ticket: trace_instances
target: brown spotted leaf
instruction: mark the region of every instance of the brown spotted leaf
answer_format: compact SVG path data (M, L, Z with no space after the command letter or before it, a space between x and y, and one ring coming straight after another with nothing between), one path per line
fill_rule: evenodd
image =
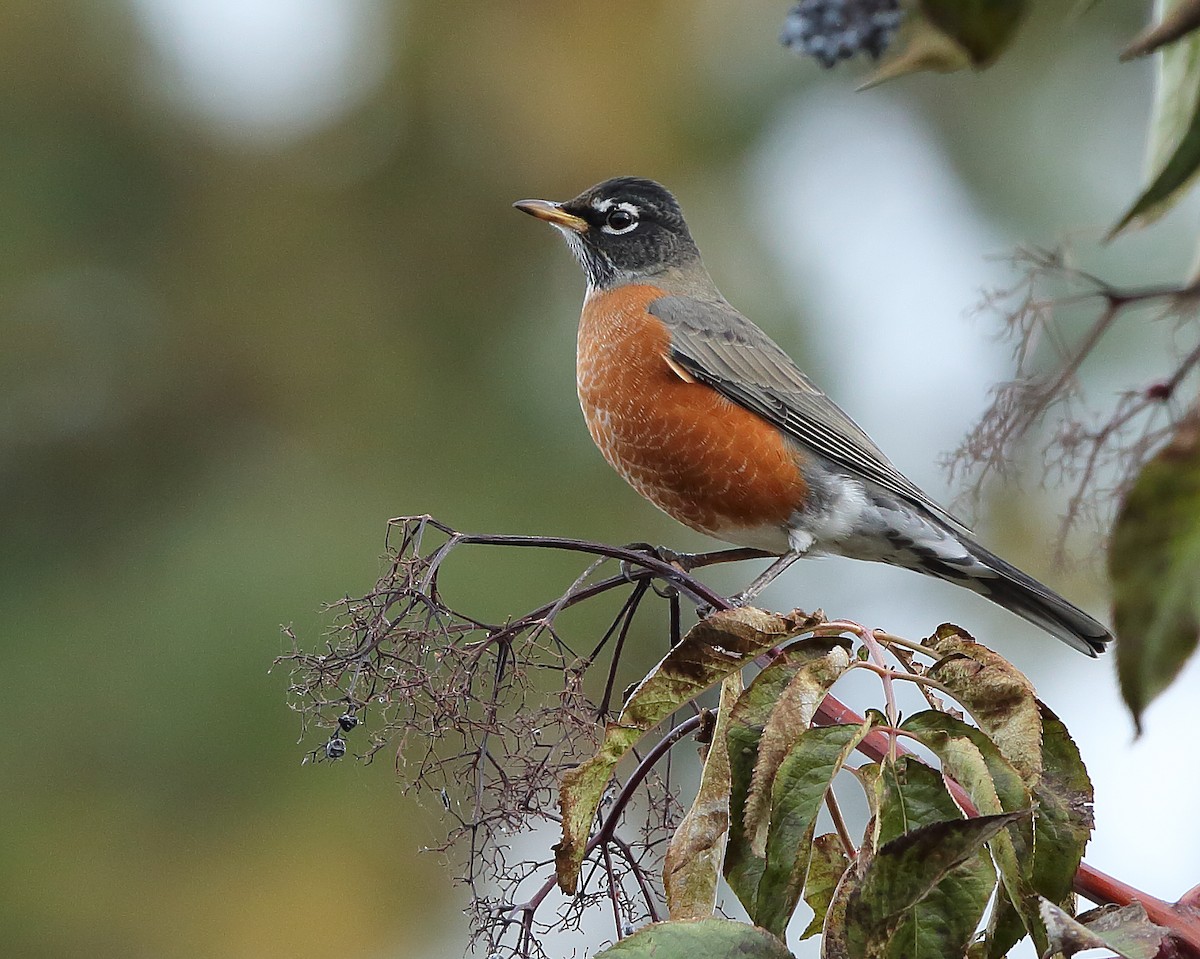
M1077 746L1062 722L1049 708L1039 702L1044 728L1044 772L1033 790L1035 802L1035 850L1033 866L1033 884L1037 892L1056 903L1064 903L1070 895L1073 881L1093 829L1093 787Z
M1045 938L1040 901L1042 897L1063 905L1070 901L1072 885L1092 829L1092 786L1078 749L1061 721L1049 708L1039 702L1043 726L1043 772L1032 790L1034 809L1034 849L1031 861L1023 864L1028 872L1030 889L1038 898L1037 916L1030 916L1027 904L1019 913L1005 889L1001 890L989 921L984 954L988 959L1001 959L1027 932L1031 932L1040 949L1044 949Z
M1154 959L1163 948L1170 930L1150 922L1143 906L1139 902L1120 908L1099 909L1076 918L1048 900L1042 899L1042 916L1053 950L1069 957L1082 950L1105 948L1126 959Z
M835 888L827 910L822 932L821 959L851 959L847 911L848 903L856 896L874 856L874 850L865 842L860 847L855 858L843 873ZM875 824L870 822L866 831L868 836L875 832Z
M881 845L846 906L846 940L851 959L876 959L894 954L890 951L897 930L916 908L926 901L958 867L970 860L982 863L979 854L987 842L1008 825L1026 814L1017 812L998 815L936 822L918 827ZM983 902L979 904L980 883L973 883L964 895L956 891L946 904L958 920L978 906L977 921L990 892L990 885L984 889ZM953 955L954 951L924 952L926 956ZM964 951L974 929L973 924L958 952ZM923 932L927 932L931 919L927 920ZM965 925L955 923L960 931ZM920 948L935 948L931 944Z
M850 861L839 837L834 834L825 834L814 839L807 873L804 884L803 898L814 914L812 919L799 938L803 940L821 932L836 888Z
M1032 804L1031 794L1021 777L996 746L982 731L946 714L931 710L911 716L902 726L939 757L944 772L965 789L979 812L986 814L1029 810ZM989 845L994 859L1000 870L1004 888L999 893L1018 906L1022 934L1025 927L1038 930L1038 946L1043 949L1046 941L1040 935L1037 897L1032 878L1033 864L1034 830L1031 820L1027 818L1013 823L993 839Z
M1041 720L1032 684L1025 676L998 654L976 643L966 632L946 623L925 643L944 657L930 668L929 675L949 687L953 696L969 713L1028 784L1036 783L1041 771Z
M987 851L981 849L952 869L917 903L908 908L884 938L877 941L877 954L892 959L940 959L945 956L962 955L971 941L996 883L996 874ZM893 840L922 827L962 819L962 814L946 787L941 774L913 756L903 756L880 767L875 782L878 797L877 842L884 846Z

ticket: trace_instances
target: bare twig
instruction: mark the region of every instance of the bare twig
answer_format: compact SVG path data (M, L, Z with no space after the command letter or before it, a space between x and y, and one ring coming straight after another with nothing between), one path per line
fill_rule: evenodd
M1106 414L1090 408L1083 400L1078 387L1078 373L1108 333L1135 308L1160 305L1163 314L1189 315L1200 305L1200 284L1125 289L1069 265L1061 252L1018 250L1011 262L1023 275L1013 287L986 294L980 309L1002 315L1006 337L1012 340L1016 369L1011 380L996 387L990 407L945 463L953 479L961 473L971 477L965 496L977 499L993 474L1004 474L1038 424L1057 416L1045 453L1046 477L1057 472L1073 491L1063 517L1060 543L1101 497L1111 502L1125 490L1138 469L1168 436L1177 417L1168 401L1200 361L1200 346L1183 355L1165 381L1119 394L1115 409ZM1092 304L1099 309L1081 340L1069 346L1059 330L1059 315L1068 307L1083 309ZM1042 343L1048 343L1057 357L1049 373L1037 368ZM1043 290L1057 284L1075 291L1054 296Z

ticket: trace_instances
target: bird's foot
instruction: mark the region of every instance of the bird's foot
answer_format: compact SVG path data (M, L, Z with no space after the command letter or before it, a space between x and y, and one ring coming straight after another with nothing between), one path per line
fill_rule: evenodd
M638 551L663 562L676 566L683 571L687 571L691 569L697 554L680 552L661 545L656 545L645 542L636 542L624 545L625 549Z
M661 562L674 566L685 572L691 569L695 554L678 552L666 547L645 542L636 542L624 545L626 550L635 550ZM638 565L635 561L627 560L622 560L620 566L623 577L631 578L633 569Z

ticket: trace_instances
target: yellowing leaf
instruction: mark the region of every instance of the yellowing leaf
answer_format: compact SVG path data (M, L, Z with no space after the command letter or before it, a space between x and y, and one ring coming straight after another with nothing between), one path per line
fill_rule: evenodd
M731 774L730 819L730 834L725 856L725 880L749 913L753 910L764 860L751 851L744 824L744 813L762 734L779 698L797 672L808 663L827 652L832 641L816 638L798 641L783 649L753 680L733 707L727 736ZM813 619L810 626L820 621Z
M717 612L695 625L630 695L618 718L607 725L604 739L596 755L564 775L560 791L563 837L555 847L556 871L559 887L570 894L575 891L589 836L600 800L614 767L632 746L648 731L682 705L755 658L758 654L812 626L811 617L783 616L747 607Z
M715 906L718 881L721 875L726 838L729 828L730 768L726 736L731 708L742 691L741 673L734 672L723 681L716 723L702 771L700 784L693 803L674 833L664 861L663 878L670 918L676 920L711 916Z
M1135 221L1142 225L1152 222L1170 209L1192 183L1200 169L1200 33L1195 32L1161 50L1154 108L1149 128L1147 165L1149 184L1109 233L1110 240ZM1159 4L1161 24L1165 24L1188 0L1168 0Z
M813 659L799 669L779 696L763 729L744 813L744 826L754 854L764 856L771 806L771 792L777 769L790 748L808 727L818 707L832 685L850 666L849 644L842 638L817 638L802 642L813 654Z
M978 644L965 632L948 624L941 627L926 643L945 657L931 667L929 674L950 688L954 697L971 715L1028 784L1036 782L1041 770L1041 721L1033 686L1026 677L998 654Z

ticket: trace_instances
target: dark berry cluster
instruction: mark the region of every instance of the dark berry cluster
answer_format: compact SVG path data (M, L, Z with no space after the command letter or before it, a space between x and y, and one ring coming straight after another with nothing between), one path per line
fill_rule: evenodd
M800 0L790 10L779 39L786 46L816 59L827 69L839 62L863 52L877 60L886 49L904 16L897 0Z

